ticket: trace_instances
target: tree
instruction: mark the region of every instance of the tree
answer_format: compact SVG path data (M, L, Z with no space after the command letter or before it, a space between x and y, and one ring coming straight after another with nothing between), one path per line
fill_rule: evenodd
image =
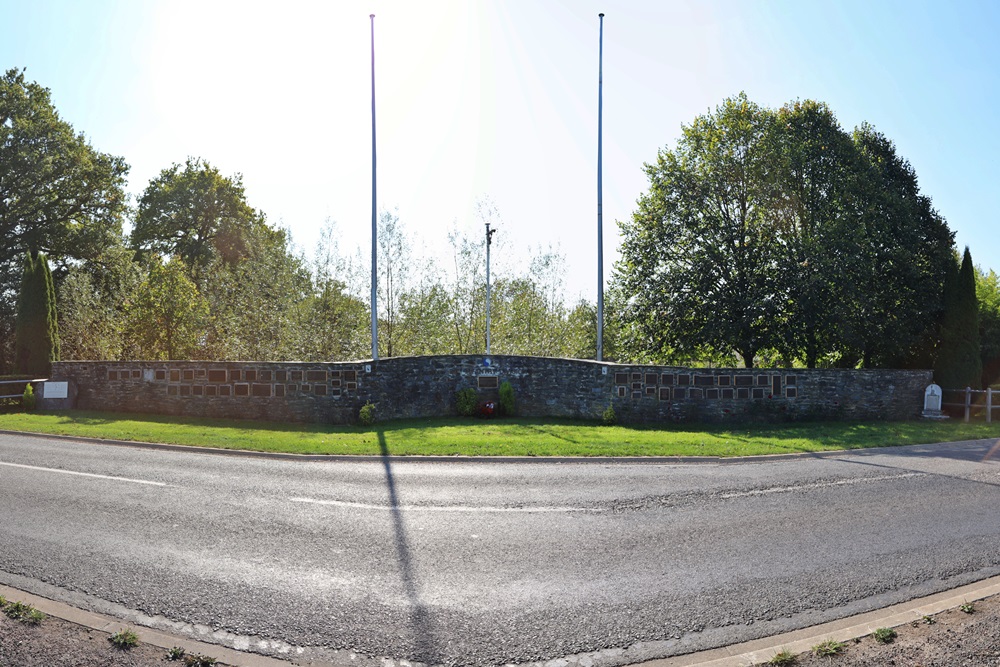
M448 237L452 247L454 273L451 288L451 311L448 317L453 333L448 352L452 354L472 354L485 352L485 239L479 235L471 236L456 229L450 232Z
M197 275L216 256L230 265L247 256L249 238L253 232L259 232L264 222L263 215L247 205L241 174L225 178L218 170L199 158L188 158L184 164L174 164L150 182L139 201L130 243L134 249L168 255L178 255Z
M455 331L452 325L453 307L453 297L434 262L430 260L424 264L420 282L400 296L400 320L401 324L398 341L398 353L402 355L426 355L452 353L455 343Z
M367 304L350 294L343 283L333 278L316 287L318 291L302 304L298 321L298 330L303 334L297 338L298 344L294 358L306 361L340 361L360 359L370 354L370 314Z
M935 371L935 380L945 389L978 388L981 380L982 368L980 354L978 308L974 267L969 249L966 246L961 266L947 282L944 297L944 311L941 329L941 339Z
M314 289L304 261L290 251L288 233L262 224L247 232L247 256L231 264L218 257L210 261L200 277L200 290L208 302L212 317L206 333L205 354L217 359L242 359L281 360L295 356L299 337L304 334L297 316Z
M134 254L121 244L108 248L96 257L68 267L58 289L61 355L65 360L116 360L122 358L127 308L135 299L146 272L140 264L134 260Z
M51 275L45 255L40 253L34 258L27 252L24 257L22 280L17 306L16 331L16 350L17 372L37 376L47 376L51 368L51 362L59 360L59 341L55 295Z
M123 215L126 211L125 178L128 168L123 159L96 151L69 123L61 119L52 104L49 90L25 78L23 70L11 69L0 77L0 240L0 344L0 374L15 367L15 307L22 271L20 258L27 252L34 254L44 252L58 264L67 258L82 259L96 256L104 248L120 240Z
M982 386L989 386L1000 381L1000 276L993 270L985 273L977 267L976 272L976 293L978 304L978 315L980 335L980 357L983 370Z
M777 345L777 317L781 304L774 286L779 258L775 184L775 151L767 143L773 132L774 113L753 104L742 93L685 127L675 150L662 149L655 164L644 165L651 189L641 196L631 221L619 223L623 239L621 253L613 278L628 297L621 316L655 359L664 360L690 354L704 345L721 354L738 353L747 367L752 367L758 350Z
M76 134L71 125L61 119L52 104L49 90L25 79L23 71L11 69L0 78L0 237L5 241L0 247L0 264L10 263L26 251L78 258L94 256L120 236L122 216L126 210L125 177L129 169L123 159L96 151L82 134Z
M954 270L953 234L942 217L933 208L929 198L921 194L916 175L911 165L897 154L894 144L868 124L863 124L854 131L854 141L864 161L865 172L861 190L860 245L856 251L852 276L856 288L844 298L849 307L845 314L846 343L842 349L843 356L860 360L865 367L877 366L890 367L913 366L926 368L934 362L932 353L942 310L941 297L947 275Z
M389 357L398 356L397 342L399 337L401 297L408 289L409 268L411 261L410 243L397 215L384 210L378 219L378 241L379 260L377 264L378 281L377 292L379 311L379 340L380 356Z
M810 101L792 103L775 112L756 107L741 94L685 127L675 150L661 149L656 165L645 165L651 183L629 222L620 223L623 239L621 258L615 268L608 298L620 353L632 359L656 362L723 361L737 353L747 366L802 361L806 366L929 366L941 310L941 289L950 265L953 233L918 188L916 175L891 142L866 123L848 136L826 104Z
M178 256L165 263L157 256L150 260L148 275L141 285L136 297L127 307L126 343L125 356L135 359L163 360L202 358L209 317L208 303L187 274L187 268Z
M836 348L842 336L842 325L859 268L858 237L859 224L858 185L862 170L860 158L851 137L841 128L833 112L823 103L807 100L786 105L777 112L774 147L780 159L779 178L780 245L783 252L778 280L779 297L784 304L781 320L783 333L781 347L787 356L800 357L808 368L815 368L822 352Z

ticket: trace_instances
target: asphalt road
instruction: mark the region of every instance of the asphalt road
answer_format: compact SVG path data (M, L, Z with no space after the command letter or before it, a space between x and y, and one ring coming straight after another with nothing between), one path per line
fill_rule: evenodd
M154 450L0 434L0 582L99 611L109 611L168 629L207 634L225 645L361 665L404 660L482 665L540 661L569 656L569 664L601 667L697 650L780 632L906 600L1000 573L1000 458L983 460L993 442L910 447L768 462L683 465L676 464L419 462L398 460L301 462Z

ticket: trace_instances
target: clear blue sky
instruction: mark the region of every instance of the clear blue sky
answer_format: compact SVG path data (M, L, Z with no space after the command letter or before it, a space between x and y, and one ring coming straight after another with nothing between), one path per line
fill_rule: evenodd
M528 246L558 244L567 257L567 295L596 298L596 235L597 13L605 11L604 200L606 275L617 244L616 220L627 219L646 182L641 166L678 137L681 125L743 90L757 103L774 107L797 98L827 101L847 130L866 120L891 138L919 175L920 184L979 265L1000 270L997 222L1000 85L1000 2L722 0L625 2L582 0L441 1L341 0L284 3L126 0L0 0L0 67L26 67L28 77L50 88L58 111L100 150L124 156L131 165L130 190L137 195L159 170L190 155L203 157L227 173L242 172L250 203L292 231L295 242L309 253L327 216L337 221L345 247L368 246L370 231L370 122L369 13L375 13L380 207L397 208L402 223L430 255L442 249L451 225L479 230L473 203L486 194L500 212L500 254L515 260Z

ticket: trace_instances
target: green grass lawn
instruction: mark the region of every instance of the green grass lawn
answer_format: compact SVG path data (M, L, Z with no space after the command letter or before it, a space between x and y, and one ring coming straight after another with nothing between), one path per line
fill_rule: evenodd
M393 421L368 428L313 424L291 424L78 411L25 413L11 412L0 414L0 429L90 437L299 454L526 456L722 456L726 457L833 450L965 440L1000 437L1000 424L941 422L792 423L788 424L604 426L591 422L549 419L502 419L485 421L469 418Z

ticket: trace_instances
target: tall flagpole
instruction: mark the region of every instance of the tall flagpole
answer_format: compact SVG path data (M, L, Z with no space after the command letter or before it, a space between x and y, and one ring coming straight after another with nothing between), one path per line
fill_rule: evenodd
M371 333L372 355L373 360L378 360L377 290L377 209L376 186L376 134L375 111L375 62L374 39L374 14L371 14L371 50L372 108L372 201L371 266Z
M598 111L598 147L597 170L597 255L598 275L596 360L603 361L603 308L604 296L603 255L602 212L602 106L603 84L603 20L604 14L600 12L599 55L599 88Z

